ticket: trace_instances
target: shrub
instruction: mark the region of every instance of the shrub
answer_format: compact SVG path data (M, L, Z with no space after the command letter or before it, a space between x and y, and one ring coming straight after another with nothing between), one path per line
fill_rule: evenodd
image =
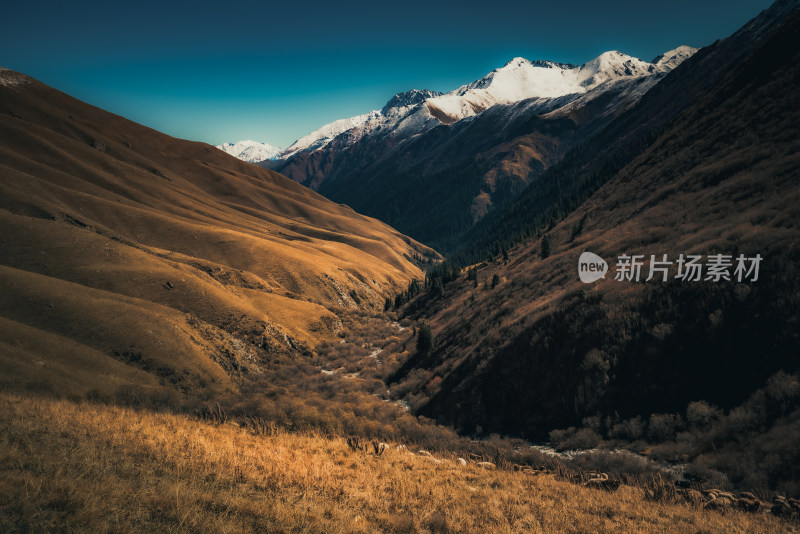
M562 447L568 449L590 449L595 447L601 442L601 437L595 432L586 428L581 428L572 436L562 443Z
M766 392L769 398L777 403L782 413L786 411L792 404L796 404L800 395L800 382L796 376L790 375L780 370L779 372L770 377L767 383Z
M674 439L677 431L680 427L681 423L681 419L679 415L675 414L652 414L649 420L647 434L648 439L655 442L660 442Z
M609 432L609 437L617 439L626 439L632 441L640 439L644 433L644 423L641 417L637 416L636 417L614 425Z
M564 443L574 435L576 431L575 427L570 427L566 429L555 429L549 432L549 440L553 447L560 450L567 448L560 446Z
M96 403L107 404L112 404L113 398L106 392L96 388L95 388L88 391L85 396L87 401Z
M585 470L613 473L619 475L638 475L648 473L654 474L659 471L659 467L657 463L641 456L627 451L616 451L612 452L600 450L602 451L593 451L577 454L572 460L575 466Z
M704 401L697 401L689 404L686 411L686 419L688 424L692 427L703 429L708 427L720 417L720 411L715 407L710 405Z

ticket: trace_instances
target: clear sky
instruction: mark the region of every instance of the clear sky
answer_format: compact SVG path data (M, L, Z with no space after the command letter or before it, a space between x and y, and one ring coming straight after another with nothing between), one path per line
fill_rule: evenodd
M516 56L581 64L612 48L646 60L684 43L699 48L727 36L772 3L768 0L572 1L438 0L305 2L288 0L278 4L266 1L118 2L108 0L76 2L4 2L0 35L0 65L26 73L78 98L175 136L212 143L253 139L284 147L325 123L380 108L396 93L414 88L448 91L479 78Z

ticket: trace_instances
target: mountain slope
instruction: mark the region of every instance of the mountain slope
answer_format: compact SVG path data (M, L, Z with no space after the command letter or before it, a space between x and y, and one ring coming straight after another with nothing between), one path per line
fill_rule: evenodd
M498 210L479 222L465 237L457 249L449 256L460 258L461 262L471 263L512 244L551 225L554 221L573 210L607 180L645 150L668 124L697 101L739 66L761 41L765 34L793 10L795 5L793 1L780 1L725 40L713 44L696 53L683 65L643 94L635 104L578 145L555 166L542 175L504 210ZM569 105L551 115L556 117L569 110Z
M646 423L651 414L669 414L678 430L689 403L704 401L731 411L732 427L714 435L714 451L729 441L739 454L722 462L722 470L741 471L735 462L752 468L745 483L794 484L797 476L787 453L797 448L796 428L785 429L771 451L741 437L752 431L762 435L774 424L796 424L787 407L797 400L795 393L786 393L784 411L771 412L772 393L757 392L782 372L800 372L800 339L799 230L800 111L796 105L800 50L800 13L797 2L779 2L730 38L700 52L669 75L633 109L602 132L588 150L576 154L576 162L541 178L554 181L569 196L573 169L600 169L615 146L628 142L618 132L643 132L654 137L628 159L577 209L559 223L543 226L550 254L543 254L544 238L524 239L507 259L477 264L477 284L461 277L445 286L441 298L431 291L410 306L412 316L429 321L439 344L430 355L419 354L395 378L399 384L425 377L417 390L431 397L421 412L468 432L494 432L542 439L553 429L580 426L611 436L624 419ZM669 282L644 282L652 255L676 260L680 254L710 255L719 253L763 258L757 282L674 280L677 266L672 264ZM579 255L588 250L608 260L611 270L604 280L585 286L576 275ZM646 259L640 283L613 280L618 257L623 254L642 254ZM539 189L522 194L515 210L535 214L538 208L552 206ZM668 100L680 111L670 119L663 111ZM687 434L676 448L685 446L693 437ZM721 69L709 76L709 64ZM498 217L511 226L516 219ZM703 80L695 90L692 80Z
M436 254L379 222L333 203L282 176L238 160L207 145L175 139L83 103L19 73L3 70L0 74L0 213L3 231L0 270L4 289L1 304L4 381L81 392L98 383L164 385L193 393L234 388L239 377L255 374L274 357L303 353L339 329L335 307L381 308L385 297L421 273L413 259Z

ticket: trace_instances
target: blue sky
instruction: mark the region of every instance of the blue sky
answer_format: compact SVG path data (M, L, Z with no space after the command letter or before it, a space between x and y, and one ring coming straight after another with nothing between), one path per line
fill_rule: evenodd
M580 64L612 48L646 60L681 44L702 47L733 32L772 3L766 0L676 0L660 3L633 1L496 1L312 2L197 2L7 2L3 9L4 26L0 34L0 65L21 71L83 100L175 136L215 144L249 138L283 146L329 121L378 109L396 93L413 88L448 91L485 75L515 56Z

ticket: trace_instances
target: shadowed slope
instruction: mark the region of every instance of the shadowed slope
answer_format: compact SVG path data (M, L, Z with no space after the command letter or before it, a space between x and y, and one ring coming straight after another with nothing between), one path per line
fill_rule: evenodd
M508 262L486 262L477 267L478 288L463 278L448 285L441 300L427 295L411 311L430 322L439 342L431 357L411 362L405 370L419 373L421 368L443 379L423 412L471 433L474 429L544 438L551 429L579 425L584 418L597 416L602 421L661 413L684 413L689 402L702 399L728 410L738 405L778 371L799 372L797 322L800 315L800 289L798 282L800 195L797 178L800 169L797 95L800 19L795 2L780 2L729 40L699 53L665 78L702 76L693 69L713 61L726 62L733 46L739 63L702 94L695 94L682 113L568 217L546 230L551 254L543 259L541 238L528 239L511 252ZM678 265L672 264L668 282L646 281L651 255L677 260L679 254L718 255L763 257L758 282L674 280ZM608 260L611 273L592 285L581 284L577 275L578 257L588 250ZM623 254L641 254L645 259L640 282L614 281L616 259ZM532 201L518 208L534 214L541 205ZM751 36L749 52L742 57L740 43ZM566 190L570 184L550 175L556 186ZM600 151L586 166L604 160ZM767 19L765 30L751 32ZM523 195L521 200L537 200L536 195Z

